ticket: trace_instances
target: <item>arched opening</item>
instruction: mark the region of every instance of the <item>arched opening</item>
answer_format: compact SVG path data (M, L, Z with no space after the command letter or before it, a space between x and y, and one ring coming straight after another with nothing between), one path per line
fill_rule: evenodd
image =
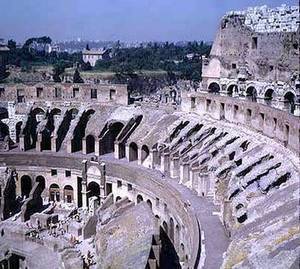
M141 157L142 163L146 160L149 155L149 150L148 146L144 145L143 144L141 151Z
M210 84L208 88L208 92L212 93L217 94L220 92L220 87L218 83L214 82L210 83Z
M136 143L132 142L131 142L129 146L129 161L136 161L138 158L138 147Z
M272 89L267 89L266 93L265 91L265 97L264 95L265 100L265 104L270 105L271 105L272 101L274 97L274 90Z
M65 114L63 119L57 131L56 148L57 151L60 151L59 150L63 144L63 142L70 128L71 123L75 118L78 113L78 110L74 108L69 110L65 113Z
M36 182L40 183L39 184L39 186L38 184L41 194L45 188L45 178L43 176L39 176L37 177L36 178Z
M106 126L100 135L101 139L100 140L99 146L100 152L101 155L114 152L114 144L117 138L124 126L124 124L120 122L113 122L115 123L107 124Z
M0 107L0 121L2 119L9 118L8 112L7 108L3 107Z
M116 202L122 199L121 198L120 196L119 196L116 197Z
M174 244L174 221L172 217L170 219L170 228L169 235L170 239Z
M49 190L49 195L50 201L59 202L60 200L60 187L56 184L54 183L50 185Z
M84 112L80 118L80 119L74 130L73 135L73 137L71 141L71 152L76 152L82 150L82 141L85 136L85 133L87 125L89 120L95 112L93 109L91 109L89 110Z
M256 102L257 98L257 93L256 89L252 86L251 86L247 88L246 93L246 98L251 101Z
M141 195L137 195L137 204L138 204L143 201L143 197Z
M236 84L231 84L233 85L229 85L227 88L227 93L230 97L231 96L235 93L238 93L238 88Z
M151 210L152 210L152 203L150 199L148 199L147 202L148 205Z
M176 240L175 238L176 242L175 241L176 245L176 246L178 250L178 246L180 239L180 229L179 225L176 225L175 229L176 231Z
M88 135L86 138L86 152L87 154L95 152L95 139L93 135Z
M74 191L72 186L68 185L67 184L64 188L64 202L68 203L72 203L74 200Z
M0 120L0 141L4 141L7 136L9 136L9 127Z
M36 146L37 136L37 127L41 120L42 121L45 117L45 112L43 109L39 108L35 108L29 113L28 118L26 122L26 125L24 129L24 142L25 150L33 148Z
M21 196L27 198L29 197L30 192L32 188L32 182L30 177L26 175L25 175L21 177Z
M294 113L295 107L295 95L291 92L287 92L284 96L284 103L285 107L290 113Z
M19 143L20 139L22 125L22 121L21 121L17 123L16 126L16 143Z
M168 231L168 226L166 222L164 220L162 227L163 225L163 229L167 235L169 234Z
M92 183L91 181L88 185L87 192L88 190L88 198L95 196L95 197L99 198L100 194L100 187L98 183L92 181Z

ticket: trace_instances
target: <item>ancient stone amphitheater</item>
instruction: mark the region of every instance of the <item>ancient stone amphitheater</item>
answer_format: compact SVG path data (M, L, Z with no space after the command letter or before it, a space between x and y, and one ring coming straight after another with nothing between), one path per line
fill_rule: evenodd
M262 26L251 28L251 15L257 25L257 13L262 17L279 12L282 20L294 15L294 8L285 7L270 11L265 8L229 14L222 19L210 57L204 61L202 86L196 90L182 90L163 97L160 103L135 102L131 104L126 85L96 84L58 84L52 83L0 85L0 215L0 268L223 268L298 268L300 248L299 211L300 139L299 102L299 67L295 60L299 55L299 28L291 27L285 30L276 27L272 32L259 30ZM274 40L277 53L271 53L266 47L268 38Z

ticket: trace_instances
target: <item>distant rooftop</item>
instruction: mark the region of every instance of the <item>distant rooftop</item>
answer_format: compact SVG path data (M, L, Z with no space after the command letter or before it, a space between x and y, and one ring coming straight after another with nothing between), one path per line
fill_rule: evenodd
M245 16L245 24L249 27L256 32L295 32L298 30L300 21L299 16L299 6L290 6L282 5L279 7L273 8L273 9L266 6L252 7L246 10L242 11L232 11L227 13L226 16L230 16L237 15Z
M92 49L88 50L84 49L82 52L83 54L88 55L102 55L107 51L106 49L94 50Z

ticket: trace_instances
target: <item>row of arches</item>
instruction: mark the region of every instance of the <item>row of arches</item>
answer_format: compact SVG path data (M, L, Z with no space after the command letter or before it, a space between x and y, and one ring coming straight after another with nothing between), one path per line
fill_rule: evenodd
M296 96L295 95L292 91L289 91L284 94L283 98L285 106L285 107L289 112L294 113L295 107ZM257 100L258 92L257 94L257 89L253 86L248 86L246 89L246 98L251 101L256 102ZM275 92L273 88L267 88L267 89L264 94L264 98L265 102L267 105L271 105L272 101L276 98ZM208 88L208 92L215 94L219 94L221 90L220 86L217 82L213 82L209 84ZM238 93L238 85L236 84L230 84L226 89L227 94L231 97L234 93Z
M32 189L34 184L30 176L26 175L23 175L20 180L21 184L21 196L24 198L28 198ZM42 192L45 188L45 178L42 176L37 176L35 180L35 182L39 183L39 185L38 185L41 191Z

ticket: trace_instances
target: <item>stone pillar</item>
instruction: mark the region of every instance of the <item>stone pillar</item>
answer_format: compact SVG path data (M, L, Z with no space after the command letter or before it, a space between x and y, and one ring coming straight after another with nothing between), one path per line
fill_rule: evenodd
M170 177L175 178L179 176L179 170L178 172L179 162L179 158L177 157L173 157L175 158L171 159L170 164Z
M51 137L51 151L53 152L57 152L56 141L57 140L56 136L52 136L54 137Z
M163 153L161 156L161 171L164 173L169 172L169 153Z
M19 139L19 147L20 151L25 151L25 146L24 135L21 135Z
M87 186L85 181L82 181L82 192L81 190L82 198L82 206L83 208L87 208L88 206L87 196L88 192L87 191Z
M83 154L87 154L86 145L86 140L85 137L82 141L82 152Z
M295 103L295 107L294 114L295 116L300 117L300 103Z
M150 151L149 155L150 159L150 167L148 168L154 169L155 167L154 161L155 155L154 151Z
M95 140L95 155L99 157L100 155L100 144L99 140Z
M125 156L128 162L130 161L129 158L129 156L130 148L128 144L126 144L125 149Z
M42 139L42 134L40 133L39 132L37 136L36 147L36 151L41 152L42 151L41 147Z
M69 140L67 144L67 153L72 153L72 140Z
M188 182L189 178L189 164L181 164L180 167L180 179L179 183L182 184L186 184L184 183Z
M116 142L115 141L114 148L114 158L119 159L120 159L119 144Z
M138 155L138 165L142 165L142 149L139 147L137 151Z

